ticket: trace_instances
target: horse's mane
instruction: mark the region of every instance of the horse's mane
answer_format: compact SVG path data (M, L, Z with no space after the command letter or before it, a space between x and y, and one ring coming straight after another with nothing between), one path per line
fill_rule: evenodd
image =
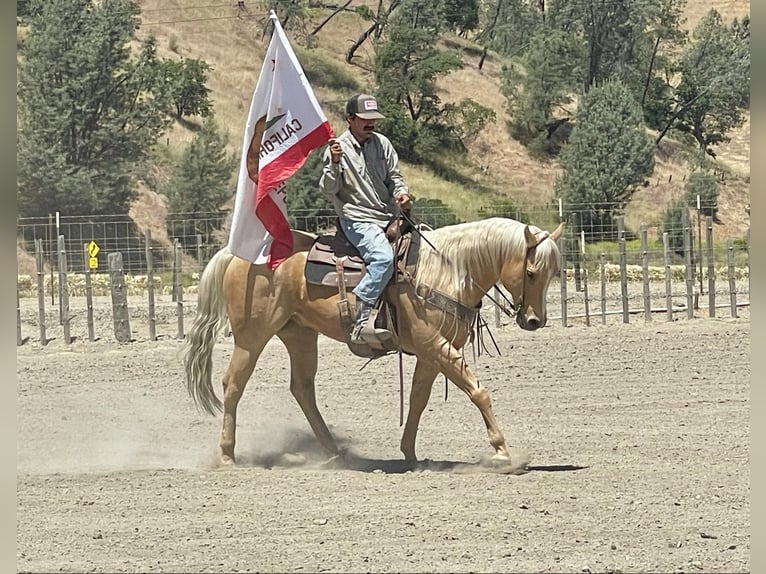
M462 300L466 288L470 286L469 278L473 278L483 275L489 270L498 275L504 263L513 258L522 258L526 256L525 224L512 219L495 217L487 219L453 225L423 232L416 272L416 283L426 285ZM546 271L556 258L550 257L553 241L543 241L536 250L535 261L531 263L542 272ZM541 232L540 228L530 225L530 230L534 233Z

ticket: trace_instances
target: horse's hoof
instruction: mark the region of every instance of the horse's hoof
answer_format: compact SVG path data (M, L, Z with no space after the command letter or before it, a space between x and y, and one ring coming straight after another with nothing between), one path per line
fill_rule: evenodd
M236 462L234 458L232 457L226 456L222 456L219 462L219 468L231 468L236 466Z
M279 462L279 466L292 467L304 465L306 462L306 457L301 454L285 453L280 456Z
M499 454L494 455L490 460L490 466L495 473L519 475L528 472L528 466L531 460L528 454L521 452L516 452L511 455Z

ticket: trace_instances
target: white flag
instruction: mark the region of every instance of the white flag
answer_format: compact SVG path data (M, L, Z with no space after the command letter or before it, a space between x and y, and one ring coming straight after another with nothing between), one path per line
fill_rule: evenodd
M273 10L270 17L274 25L274 30L251 102L244 137L235 204L228 246L233 254L257 264L267 263L272 270L292 253L292 236L286 216L285 182L303 165L310 152L326 143L333 135L332 128L318 103L311 87L276 15Z

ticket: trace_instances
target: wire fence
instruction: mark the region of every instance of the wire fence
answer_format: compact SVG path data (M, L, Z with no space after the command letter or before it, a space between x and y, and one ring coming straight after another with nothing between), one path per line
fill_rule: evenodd
M195 295L201 270L228 238L229 213L169 215L164 230L140 230L129 217L96 218L68 217L18 220L18 245L33 261L33 270L17 275L17 335L19 346L28 339L22 331L32 326L38 333L38 341L44 344L61 328L66 342L77 338L95 340L96 316L108 315L114 324L114 336L120 343L135 339L135 331L130 329L130 318L146 320L151 340L159 338L158 329L173 329L167 336L184 338L184 320L193 319ZM585 230L577 227L578 212L570 212L568 233L559 240L561 271L552 283L548 294L549 320L606 322L608 316L619 316L628 324L631 316L642 314L646 322L659 312L672 321L680 314L690 318L701 313L713 318L718 308L727 308L730 317L738 316L738 309L749 306L750 282L749 231L742 240L715 241L713 217L697 218L698 226L686 213L678 227L650 230L649 224L642 224L636 233L626 230L621 216L612 221L618 239L613 242L589 242ZM336 217L334 212L304 211L290 213L291 226L319 234L334 232ZM555 209L530 215L514 208L513 214L489 209L483 211L483 217L502 216L531 221L545 229L552 230L562 214ZM434 228L459 222L454 214L442 208L418 213L416 219ZM501 322L502 309L495 309L495 325ZM670 241L670 236L681 239L680 246Z
M182 248L185 269L190 272L200 271L215 252L227 242L231 214L225 211L206 213L168 213L165 228L152 230L142 229L127 215L90 217L86 216L50 216L46 218L18 218L17 223L17 242L23 253L33 257L38 249L42 249L41 257L47 272L57 271L60 251L64 249L67 255L68 271L75 273L106 271L109 253L121 253L125 272L129 274L146 274L149 255L155 272L161 274L173 271L177 244ZM593 265L603 251L608 263L618 263L618 243L625 240L627 264L639 265L647 258L651 267L666 265L663 237L666 233L670 244L670 264L685 264L684 233L690 235L691 262L700 269L706 252L707 218L684 211L681 218L664 224L660 221L650 221L640 226L647 229L647 245L642 248L639 239L640 230L626 229L620 216L607 218L603 206L568 206L566 210L554 204L547 209L528 210L493 206L479 209L476 218L509 217L551 230L563 219L568 223L562 250L570 264ZM337 219L333 210L304 210L289 211L288 218L293 228L315 233L332 233ZM449 208L419 208L414 214L415 220L434 228L460 223L458 217ZM749 234L733 241L736 267L749 266ZM717 265L725 264L729 250L725 242L716 240L713 234L712 255Z

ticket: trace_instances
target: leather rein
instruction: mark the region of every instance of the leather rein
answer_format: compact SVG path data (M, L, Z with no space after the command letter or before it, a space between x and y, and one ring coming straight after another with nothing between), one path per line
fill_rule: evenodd
M416 296L464 321L471 327L478 314L481 304L475 307L470 307L445 294L426 285L422 285L415 289ZM486 290L476 283L472 277L468 277L472 284L477 289L508 317L512 319L523 305L526 286L526 279L529 272L527 268L529 262L534 256L537 246L549 237L549 231L542 231L535 235L538 239L535 245L527 247L525 255L525 268L522 280L522 288L518 304L516 304L498 289L496 291L507 305L502 305ZM441 254L443 260L451 264L451 261L438 251L434 245L424 236L407 212L401 211L401 217L411 224L412 229L436 252ZM400 262L400 271L407 282L414 286L414 278Z

